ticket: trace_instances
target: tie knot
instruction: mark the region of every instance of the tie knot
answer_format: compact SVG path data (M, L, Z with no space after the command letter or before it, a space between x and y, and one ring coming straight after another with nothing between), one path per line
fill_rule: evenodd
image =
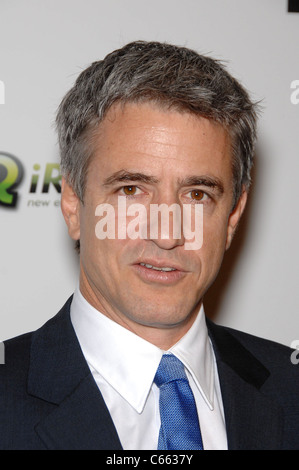
M155 384L160 387L164 384L177 380L188 380L185 373L184 366L180 360L173 355L169 354L163 355L156 373L154 380Z

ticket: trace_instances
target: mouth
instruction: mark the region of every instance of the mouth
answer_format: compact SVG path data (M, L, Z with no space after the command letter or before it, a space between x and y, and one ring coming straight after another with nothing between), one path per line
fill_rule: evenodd
M136 273L142 280L148 283L164 284L169 285L177 283L180 280L188 273L178 266L173 265L166 261L164 262L159 260L159 261L144 262L140 262L133 265Z
M149 269L154 269L152 270L167 272L175 271L178 269L174 268L165 266L166 267L160 267L145 263L139 263L140 266L143 266Z

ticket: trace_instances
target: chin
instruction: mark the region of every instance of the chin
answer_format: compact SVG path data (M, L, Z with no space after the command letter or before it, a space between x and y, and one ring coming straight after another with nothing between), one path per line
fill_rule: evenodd
M153 306L149 309L151 310L143 311L143 316L135 319L140 325L152 327L157 328L174 328L181 324L184 324L190 317L190 312L183 312L179 307L167 308L161 309L161 307ZM180 312L178 316L178 311Z

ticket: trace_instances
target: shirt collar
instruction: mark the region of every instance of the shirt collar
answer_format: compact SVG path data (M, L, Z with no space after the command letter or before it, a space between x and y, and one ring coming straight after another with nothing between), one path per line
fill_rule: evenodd
M214 406L213 402L214 398L214 355L206 324L204 310L202 305L194 323L188 331L169 351L177 357L184 364L194 381L208 406L212 410Z
M154 377L164 351L113 321L90 305L77 288L74 294L71 306L71 320L87 363L101 375L138 413L142 412L152 385ZM195 321L184 337L169 350L181 360L193 378L208 406L213 410L214 381L212 348L209 341L203 308L201 308Z

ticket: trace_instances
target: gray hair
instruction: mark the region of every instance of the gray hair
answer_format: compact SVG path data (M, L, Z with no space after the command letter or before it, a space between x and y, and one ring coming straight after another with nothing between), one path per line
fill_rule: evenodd
M256 130L257 105L251 101L247 92L240 83L229 74L220 62L189 49L164 43L155 42L135 41L109 54L102 60L93 63L80 74L73 87L66 95L59 106L56 120L61 157L61 171L83 203L87 168L94 150L93 145L93 137L110 107L116 103L152 101L167 108L185 111L204 117L219 123L225 127L230 135L232 148L232 167L234 182L234 206L238 200L244 184L247 190L250 186Z

